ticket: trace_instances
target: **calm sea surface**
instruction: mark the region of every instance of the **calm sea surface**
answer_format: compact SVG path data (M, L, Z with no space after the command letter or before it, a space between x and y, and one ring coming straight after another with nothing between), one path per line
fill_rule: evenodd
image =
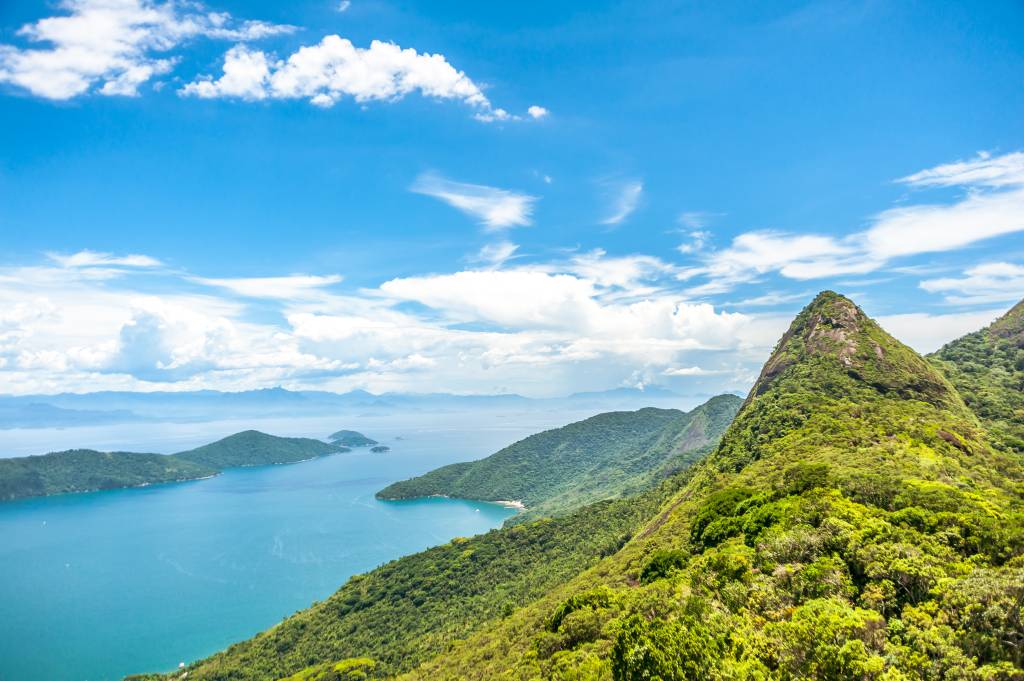
M322 437L341 427L357 429L393 448L389 454L370 454L366 449L293 465L230 470L213 479L136 489L61 496L0 504L0 681L103 681L138 672L167 670L212 653L265 628L335 591L349 577L406 554L498 526L512 511L491 504L441 499L379 503L373 493L387 484L451 462L483 457L529 434L580 418L587 414L530 414L524 415L371 417L339 419L298 419L41 430L0 431L0 451L8 457L73 447L168 452L188 448L249 427L276 434Z

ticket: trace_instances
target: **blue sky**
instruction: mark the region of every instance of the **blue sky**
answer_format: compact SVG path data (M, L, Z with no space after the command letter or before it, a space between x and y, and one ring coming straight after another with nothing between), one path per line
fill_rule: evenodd
M0 6L0 374L6 392L267 387L558 394L628 385L661 385L687 394L746 389L788 319L817 291L829 287L851 295L898 336L923 352L983 324L1024 295L1024 7L1018 2L567 3L223 2L205 4L148 0L72 0L50 3L13 1Z

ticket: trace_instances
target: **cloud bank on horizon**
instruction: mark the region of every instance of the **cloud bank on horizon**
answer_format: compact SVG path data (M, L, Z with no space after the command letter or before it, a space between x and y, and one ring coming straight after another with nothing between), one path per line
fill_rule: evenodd
M342 273L243 277L203 276L173 269L153 255L94 252L50 253L38 264L0 266L0 373L11 391L25 393L94 389L212 388L243 389L281 384L291 387L489 393L509 390L529 395L559 395L583 387L642 386L682 380L693 389L744 391L792 315L812 294L769 294L753 299L730 300L721 294L768 277L833 285L839 275L870 273L919 277L919 288L959 307L945 312L881 315L882 324L922 352L982 326L1024 295L1024 267L996 260L967 267L960 276L930 277L898 263L908 255L955 248L1024 230L1024 154L1014 153L938 166L899 180L911 186L953 185L969 189L967 195L945 203L910 204L876 214L866 230L843 236L755 231L740 234L721 250L708 247L684 254L690 262L676 262L653 255L612 256L603 251L567 251L558 257L513 259L518 245L499 239L469 259L483 266L385 279L373 288L346 288ZM436 197L481 222L487 231L528 223L530 201L513 193L426 176L416 181L410 190ZM277 319L253 313L269 305L276 309ZM953 221L962 221L955 233L945 231Z

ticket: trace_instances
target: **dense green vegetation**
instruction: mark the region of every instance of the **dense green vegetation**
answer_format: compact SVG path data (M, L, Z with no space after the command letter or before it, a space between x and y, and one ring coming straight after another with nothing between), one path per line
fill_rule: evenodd
M335 444L348 447L363 447L375 445L379 443L356 431L348 430L340 430L330 435L328 439Z
M930 363L886 334L848 299L826 291L805 308L786 332L719 446L700 462L638 497L600 502L563 517L524 523L404 558L352 580L328 600L188 670L190 679L295 679L320 681L401 675L408 679L688 680L705 679L1023 680L1024 674L1024 472L1018 456L988 442L988 431L945 377Z
M1024 300L1005 315L985 329L967 335L946 345L929 358L946 373L969 407L982 419L990 431L990 441L995 446L1024 453Z
M720 395L687 413L676 410L648 408L633 412L610 412L528 437L478 461L448 465L419 477L393 484L377 493L381 499L400 499L436 495L494 501L522 501L528 509L514 521L565 513L597 500L636 494L675 472L683 469L705 454L719 439L741 404L741 399L733 395Z
M118 452L101 452L83 449L59 452L38 456L0 459L0 501L8 501L25 497L100 490L201 478L215 474L216 470L196 463L176 459L165 455Z
M638 498L600 502L567 516L518 525L469 538L458 538L447 544L397 560L352 579L328 599L294 615L273 628L189 668L189 680L314 679L318 680L358 678L334 673L335 661L369 657L376 664L359 666L360 672L380 677L407 670L441 652L488 620L503 618L616 551L626 542L638 526L678 489L679 483L670 481Z
M250 430L235 434L199 448L171 455L74 450L27 457L0 459L0 502L27 497L102 490L197 479L214 475L226 468L291 463L349 450L343 447L307 438L282 438Z
M1018 459L987 444L982 426L951 385L931 364L887 335L846 298L824 292L799 315L775 351L719 447L693 469L692 477L619 552L505 619L495 621L409 674L409 678L632 679L1023 679L1024 665L1024 473Z
M252 430L248 430L227 437L210 444L195 449L171 455L175 458L196 463L218 469L237 467L292 463L347 450L346 448L314 439L303 438L278 437Z

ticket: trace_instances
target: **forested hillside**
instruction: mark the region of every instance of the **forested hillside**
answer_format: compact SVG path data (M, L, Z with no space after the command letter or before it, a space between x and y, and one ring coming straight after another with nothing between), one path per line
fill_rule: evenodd
M929 357L942 369L956 387L968 405L983 421L990 430L992 444L1024 454L1024 300L987 328L974 332L948 344Z
M478 461L448 465L413 479L395 483L380 491L377 496L383 499L399 499L436 495L485 500L514 500L524 502L527 512L512 520L517 521L543 516L563 514L597 500L636 494L700 458L717 442L739 408L741 399L733 395L720 395L687 413L674 410L648 408L633 412L609 412L559 428L535 434Z
M0 458L0 501L8 501L25 497L100 490L201 478L215 474L217 470L203 465L158 454L147 454L120 452L104 452L81 449L20 458Z
M36 456L0 459L0 502L27 497L102 490L197 479L214 475L225 469L235 467L290 463L349 450L343 447L308 438L283 438L251 430L235 434L199 448L171 455L124 452L101 452L90 450L72 450Z
M687 680L692 679L1024 679L1024 471L1018 458L987 443L985 427L936 367L888 335L847 298L825 291L803 310L782 338L719 446L701 462L640 497L591 505L565 517L517 525L395 561L350 583L328 600L253 639L189 668L189 679L292 679L307 681L401 675L407 679Z
M824 292L797 317L763 370L746 403L715 452L697 467L693 477L621 551L529 606L493 624L409 674L408 678L597 679L1022 679L1024 576L1024 520L1021 495L1024 473L1017 459L994 450L983 438L983 428L947 380L917 354L888 336L848 299Z

